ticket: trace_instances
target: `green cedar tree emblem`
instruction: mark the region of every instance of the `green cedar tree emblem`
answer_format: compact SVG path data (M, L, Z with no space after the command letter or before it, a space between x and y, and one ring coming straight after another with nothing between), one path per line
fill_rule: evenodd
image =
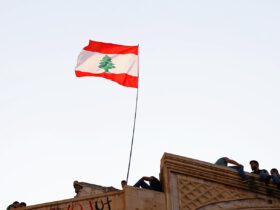
M109 73L109 70L113 68L115 68L115 66L112 62L111 58L107 55L105 55L101 60L98 67L105 70L105 72Z

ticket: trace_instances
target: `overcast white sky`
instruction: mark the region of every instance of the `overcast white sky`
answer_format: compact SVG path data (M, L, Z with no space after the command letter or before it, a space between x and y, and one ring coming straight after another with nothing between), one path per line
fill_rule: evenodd
M127 88L102 78L76 78L74 72L78 55L89 39L120 44L140 46L140 75L139 98L134 147L129 183L133 184L143 175L159 175L160 161L164 151L214 163L220 156L227 156L243 164L246 170L250 171L248 160L258 159L261 167L269 169L273 167L280 168L279 156L280 122L280 70L280 0L218 0L182 1L148 0L99 1L81 0L77 1L53 0L44 1L26 0L0 0L0 23L1 27L0 40L0 160L1 173L0 209L5 209L13 200L25 201L28 205L69 198L75 195L72 183L76 180L120 188L120 181L126 177L133 123L136 89Z

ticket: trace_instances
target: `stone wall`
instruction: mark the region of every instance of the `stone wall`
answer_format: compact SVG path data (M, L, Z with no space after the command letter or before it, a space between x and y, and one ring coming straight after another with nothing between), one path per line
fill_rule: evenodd
M166 206L165 201L165 197L164 193L141 189L128 186L123 190L118 192L102 193L98 195L93 195L80 197L54 202L30 206L27 207L26 210L164 210Z
M88 197L81 194L75 198L65 200L30 206L25 209L30 210L239 210L273 210L280 209L280 191L272 184L266 184L260 181L258 176L248 174L251 178L249 182L244 183L238 175L237 171L232 169L193 159L176 155L165 153L161 160L161 180L163 184L164 193L127 186L124 190L95 194L89 193Z
M217 210L221 209L226 210L243 209L241 210L252 209L264 209L268 210L276 209L280 209L280 191L272 184L267 185L259 180L258 176L246 174L252 177L250 182L243 183L238 175L237 171L226 167L219 166L209 163L166 153L165 153L161 161L161 177L163 181L167 205L167 210Z
M64 200L37 205L29 206L25 209L30 210L124 210L125 208L124 197L124 193L122 192L115 192L111 193L104 193L97 195L92 196L87 196L76 198Z

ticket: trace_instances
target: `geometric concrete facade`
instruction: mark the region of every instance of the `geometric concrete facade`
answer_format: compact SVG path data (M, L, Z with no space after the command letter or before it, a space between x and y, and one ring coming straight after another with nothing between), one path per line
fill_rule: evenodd
M161 161L161 174L164 186L166 198L167 210L227 210L240 209L244 210L255 209L261 209L265 210L280 209L280 192L275 185L271 184L267 185L259 180L259 176L248 174L251 178L248 183L243 183L238 175L237 171L226 167L220 166L205 162L179 156L165 153Z
M267 185L260 181L258 176L248 174L253 179L247 183L243 183L236 170L193 159L171 154L165 153L161 160L161 169L160 178L163 184L164 192L159 192L136 188L128 186L123 190L112 192L102 193L95 195L84 196L70 199L31 206L25 208L29 210L221 210L233 210L237 209L241 210L273 210L280 209L280 191L272 184Z

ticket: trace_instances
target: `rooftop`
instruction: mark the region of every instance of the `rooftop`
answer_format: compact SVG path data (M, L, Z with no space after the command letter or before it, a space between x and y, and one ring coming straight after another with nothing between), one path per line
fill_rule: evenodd
M246 174L252 178L249 182L243 183L236 170L206 162L185 157L167 153L165 153L161 160L161 169L160 178L163 184L164 192L159 192L127 186L122 190L118 190L114 188L103 188L98 185L92 185L94 190L96 186L97 191L92 190L72 198L64 200L35 205L26 207L29 210L125 210L204 210L214 210L221 209L225 210L242 209L244 210L249 209L280 209L280 192L275 185L262 183L257 175ZM84 186L90 187L89 184Z

